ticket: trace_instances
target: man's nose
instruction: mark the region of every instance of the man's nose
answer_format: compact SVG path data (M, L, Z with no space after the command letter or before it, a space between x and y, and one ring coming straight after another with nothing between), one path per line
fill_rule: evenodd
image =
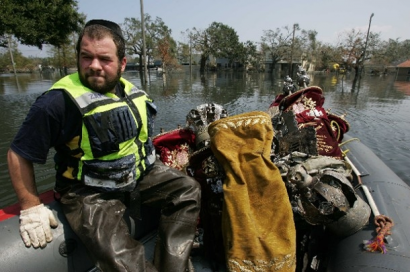
M89 67L94 70L101 70L101 66L100 62L98 58L93 58L91 61L91 62Z

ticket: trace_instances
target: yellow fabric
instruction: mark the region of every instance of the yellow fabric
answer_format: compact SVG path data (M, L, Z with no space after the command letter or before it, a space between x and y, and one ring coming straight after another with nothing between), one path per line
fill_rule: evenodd
M221 119L210 124L208 129L211 139L211 148L215 156L226 172L223 188L224 192L224 205L222 215L222 229L226 259L229 271L295 271L296 263L296 233L292 211L285 185L276 166L270 159L271 144L273 137L273 129L268 113L256 111L233 116Z

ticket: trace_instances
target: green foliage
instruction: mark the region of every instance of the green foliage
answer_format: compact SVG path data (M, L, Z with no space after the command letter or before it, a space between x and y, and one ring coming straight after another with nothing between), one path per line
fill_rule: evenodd
M31 72L35 70L37 66L42 61L31 59L33 58L28 58L24 56L20 52L16 50L12 50L13 53L13 57L15 65L17 72ZM9 73L13 72L13 65L12 63L10 54L8 50L4 49L3 48L0 52L0 72L9 72Z
M280 28L264 30L257 49L257 41L239 42L239 37L234 29L220 22L213 22L204 30L193 28L185 33L189 37L189 42L183 43L178 43L171 37L171 29L158 17L154 19L149 15L145 13L145 39L148 62L157 59L176 67L176 58L181 63L188 63L192 55L200 55L200 59L192 60L193 64L199 63L202 73L211 57L228 59L230 63L239 63L248 67L260 70L268 63L274 65L280 61L301 60L305 62L314 64L318 69L330 68L335 64L356 70L365 63L388 65L395 65L410 58L410 40L401 41L392 39L388 41L380 41L380 34L370 32L366 47L366 33L354 30L347 32L340 36L338 43L334 45L324 44L317 40L317 31L300 29L299 24L294 24L293 28L286 26ZM56 67L76 67L75 45L77 32L85 22L85 15L78 13L78 5L76 0L55 0L51 1L35 0L1 0L0 25L0 47L8 48L9 34L14 38L11 47L17 69L34 69L38 64L49 65ZM122 27L126 41L126 46L129 62L138 61L142 67L143 43L141 20L136 18L125 18ZM17 41L27 45L36 46L41 49L44 43L54 46L49 52L50 57L43 60L32 58L26 58L17 50ZM0 50L0 71L12 68L9 50Z
M339 50L336 50L336 48L326 44L325 45L321 45L318 49L318 55L316 59L316 68L319 70L329 69L333 69L333 65L336 64L341 64L340 60L342 59Z
M171 36L171 31L158 16L154 21L149 14L144 15L145 34L146 54L149 61L157 57L161 59L161 55L160 51L163 53L163 49L159 51L158 49L160 41L166 40L170 47L168 53L175 56L176 48L176 44L175 40ZM142 24L141 20L134 18L125 18L122 28L126 43L127 54L131 56L137 55L142 67L143 51Z
M189 44L184 43L180 42L179 42L177 46L177 51L178 59L180 63L189 63L190 61L191 52Z
M384 65L396 65L409 59L410 59L410 40L407 40L400 42L399 39L389 39L389 41L383 41L377 49L373 51L373 56L372 60L376 63Z
M11 62L10 55L7 55L7 50L3 49L1 49L0 52L0 72L5 72L9 65L11 65Z
M7 44L10 40L10 49L6 49L5 48L0 51L0 71L3 72L12 72L13 70L13 64L12 59L10 54L10 50L13 56L14 64L17 71L25 72L29 72L35 69L35 64L32 59L26 57L22 55L20 51L18 51L17 47L17 43L14 39L10 38L12 39L7 39Z
M227 58L233 60L237 54L241 47L240 46L238 35L234 29L224 24L216 22L213 22L206 30L210 45L211 45L210 51L212 55L216 57Z
M261 38L262 43L261 44L261 48L265 55L271 59L272 65L274 67L276 63L283 59L287 58L287 56L290 56L290 52L292 41L292 32L288 26L280 28L276 28L276 30L263 30L264 35Z
M243 48L239 41L238 35L234 29L224 24L216 22L213 22L207 29L203 30L198 30L194 28L192 34L192 41L196 50L201 52L201 65L200 69L202 73L205 69L205 65L207 60L211 55L214 57L227 58L232 62L237 59L241 52Z
M372 58L381 42L380 39L380 35L375 33L369 32L369 35L359 30L351 29L353 30L348 31L341 35L340 40L336 47L336 54L334 55L338 57L334 59L336 63L340 64L349 70L354 68L356 77L358 75L360 70L363 66L365 61Z
M246 70L247 69L251 69L255 68L259 70L259 67L263 66L262 65L262 61L260 57L261 56L258 52L257 50L257 46L254 42L250 41L246 41L245 43L241 43L241 45L238 51L237 56L238 56L236 61L241 64L245 65Z
M316 59L318 54L318 49L320 46L320 42L317 41L317 34L319 34L315 31L309 30L303 30L301 31L300 42L300 50L299 55L301 55L304 60L308 60L309 62L313 61L313 63Z
M27 45L36 46L41 50L44 43L56 46L60 46L66 43L69 35L73 32L78 31L80 26L84 23L85 16L78 12L77 1L73 0L55 0L51 1L33 0L2 0L2 11L0 15L0 45L5 46L5 38L7 34L12 34L18 39L20 43Z
M73 44L61 45L63 46L51 48L49 52L50 57L47 61L47 65L48 65L59 68L65 67L72 68L77 66L76 61L76 54L74 46L74 42Z

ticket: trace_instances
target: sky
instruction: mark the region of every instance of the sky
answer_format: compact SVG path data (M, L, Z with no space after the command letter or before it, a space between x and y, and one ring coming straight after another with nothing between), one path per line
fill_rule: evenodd
M273 0L143 0L144 14L149 14L153 20L158 16L172 31L172 35L175 40L187 43L187 39L180 33L194 27L198 29L205 29L213 22L222 23L234 29L238 35L240 41L244 42L248 40L258 43L265 30L273 30L287 26L292 27L296 22L301 29L318 31L317 40L325 43L336 44L339 35L354 28L367 32L371 14L374 14L371 21L371 32L380 33L382 40L395 39L402 41L410 38L410 0L404 0L299 0L285 1ZM141 18L140 0L78 0L79 12L86 14L87 20L94 19L104 19L113 21L119 24L123 23L125 18ZM40 51L33 47L21 46L20 49L25 56L47 57L47 47Z

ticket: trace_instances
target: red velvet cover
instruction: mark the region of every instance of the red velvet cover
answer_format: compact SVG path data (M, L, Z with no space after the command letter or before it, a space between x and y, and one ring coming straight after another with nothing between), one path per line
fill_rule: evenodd
M195 146L195 135L193 131L187 128L183 128L170 131L159 135L153 138L153 143L155 147L157 155L159 155L160 159L164 164L179 170L183 170L189 162L189 155L194 152Z

